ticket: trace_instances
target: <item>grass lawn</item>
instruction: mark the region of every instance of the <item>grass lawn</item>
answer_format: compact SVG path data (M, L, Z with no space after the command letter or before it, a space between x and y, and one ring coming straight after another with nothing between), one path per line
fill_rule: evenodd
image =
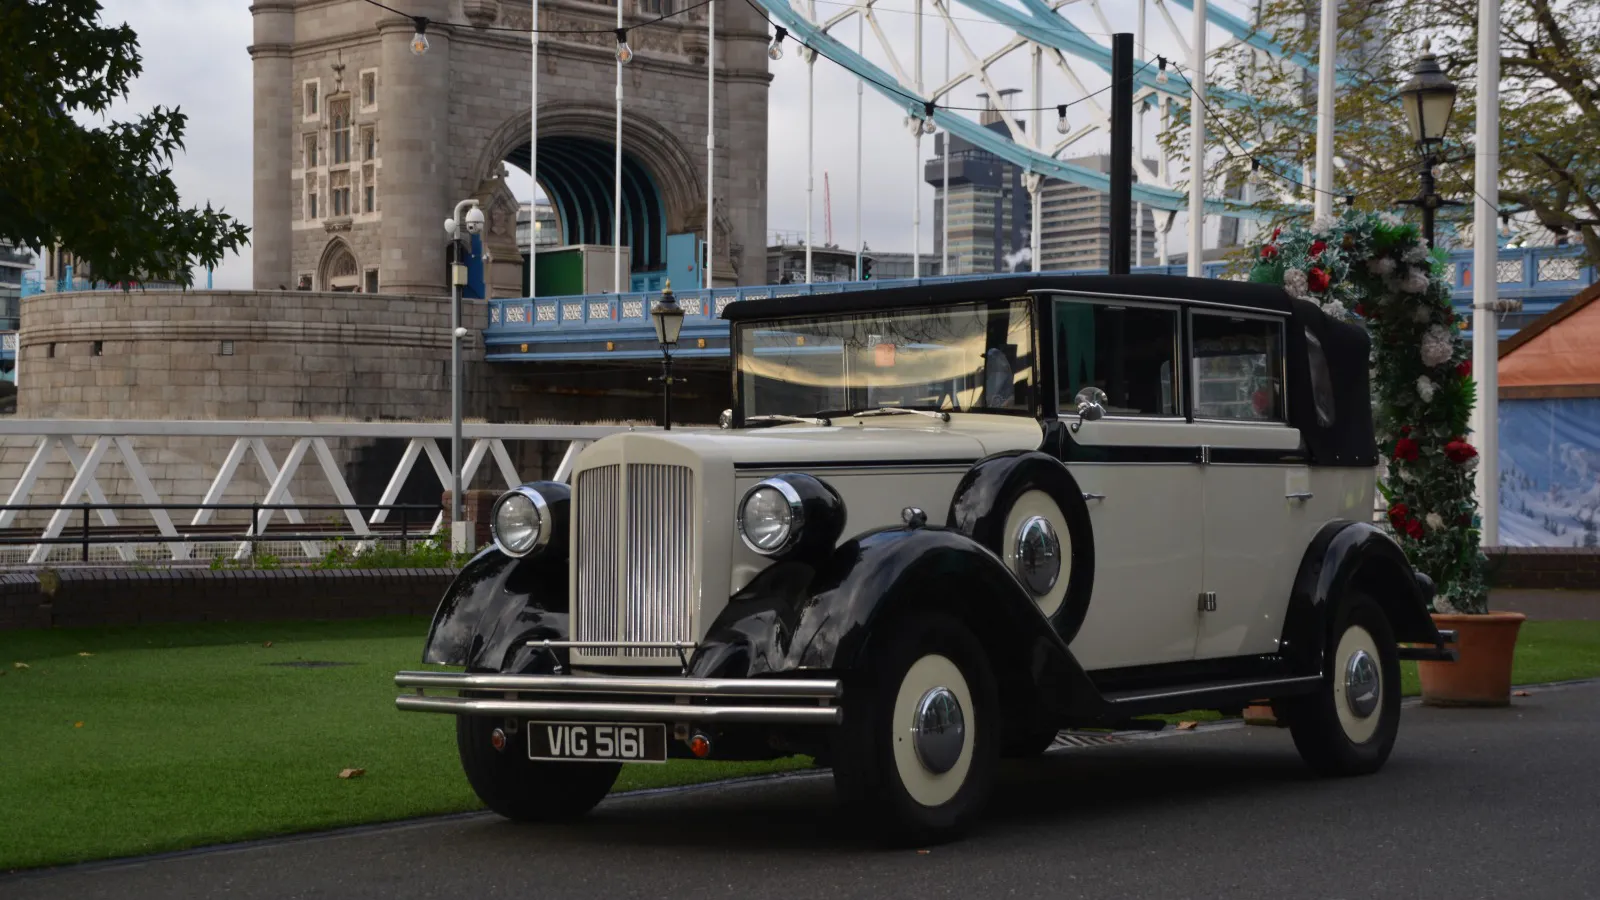
M458 765L451 717L395 712L392 674L401 669L418 669L426 618L391 619L319 623L215 624L0 632L0 842L0 870L140 854L235 840L480 808ZM771 763L670 763L625 767L616 790L680 784L808 766L799 758ZM300 669L276 663L328 660L352 665ZM344 768L365 768L360 778L339 779Z
M419 617L322 623L210 624L13 632L0 632L0 827L0 870L139 854L249 838L480 808L458 767L450 717L395 712L391 676L399 669L416 668L426 621ZM1515 682L1530 683L1600 676L1600 622L1528 622L1518 645ZM809 760L797 758L773 763L673 763L625 767L618 790L688 783L809 766ZM277 664L306 661L341 662L349 665L308 669ZM1406 693L1416 694L1415 664L1405 664ZM1216 719L1215 713L1182 713L1166 719ZM339 779L344 768L365 768L360 778Z

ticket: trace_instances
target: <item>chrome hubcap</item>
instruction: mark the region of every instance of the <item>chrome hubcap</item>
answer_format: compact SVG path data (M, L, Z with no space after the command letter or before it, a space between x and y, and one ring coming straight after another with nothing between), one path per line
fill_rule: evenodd
M913 744L917 759L924 768L934 774L943 774L954 767L960 756L964 741L965 728L963 711L955 694L946 687L940 686L927 691L918 703L915 712L915 720L912 724Z
M1380 696L1378 667L1375 660L1364 650L1357 650L1348 660L1345 673L1345 693L1346 703L1351 713L1359 718L1365 718L1371 715L1378 705Z
M1016 535L1016 545L1012 562L1013 570L1028 589L1036 596L1044 596L1054 587L1059 577L1061 568L1061 546L1060 541L1048 519L1041 516L1032 516L1021 524Z

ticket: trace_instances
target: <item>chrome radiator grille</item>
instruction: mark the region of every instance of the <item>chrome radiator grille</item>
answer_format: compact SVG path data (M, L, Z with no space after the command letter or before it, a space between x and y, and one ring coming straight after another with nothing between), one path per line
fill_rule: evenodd
M694 573L694 487L692 470L683 466L631 463L626 466L626 485L619 484L620 465L601 466L581 473L577 482L578 504L575 554L577 570L574 639L583 641L650 642L691 641L696 596ZM674 650L622 648L614 652L598 651L585 656L677 659Z

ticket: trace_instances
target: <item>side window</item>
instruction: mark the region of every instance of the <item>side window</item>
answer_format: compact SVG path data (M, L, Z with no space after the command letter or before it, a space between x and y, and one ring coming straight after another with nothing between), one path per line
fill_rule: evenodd
M1071 410L1077 393L1088 387L1098 387L1107 394L1106 413L1113 415L1181 416L1177 379L1178 365L1178 312L1172 309L1059 299L1055 307L1057 368L1061 408Z
M1331 375L1326 356L1320 341L1310 329L1305 329L1311 385L1314 404L1319 426L1326 428L1333 426L1336 417Z
M1195 312L1193 316L1193 382L1195 386L1195 418L1272 422L1285 422L1283 371L1283 325L1279 320Z

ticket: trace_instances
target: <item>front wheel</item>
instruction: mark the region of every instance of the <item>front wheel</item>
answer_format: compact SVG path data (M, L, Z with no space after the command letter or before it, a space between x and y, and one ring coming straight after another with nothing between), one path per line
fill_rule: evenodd
M887 626L891 635L879 646L858 687L845 691L844 722L837 731L833 765L836 789L853 818L868 824L879 838L895 844L929 844L954 838L969 826L989 797L998 763L1001 727L996 683L981 644L958 620L939 612L903 618Z
M501 750L494 747L493 734L503 720L468 716L457 716L458 751L466 777L477 795L489 809L511 820L522 822L548 822L573 820L585 815L608 794L621 769L621 763L532 761L528 757L524 735L508 735Z
M1367 596L1355 595L1344 604L1335 623L1332 646L1322 686L1313 694L1296 698L1286 704L1290 730L1295 745L1305 762L1320 775L1332 776L1371 774L1381 768L1391 751L1397 735L1400 715L1400 685L1398 651L1390 624L1379 606Z

